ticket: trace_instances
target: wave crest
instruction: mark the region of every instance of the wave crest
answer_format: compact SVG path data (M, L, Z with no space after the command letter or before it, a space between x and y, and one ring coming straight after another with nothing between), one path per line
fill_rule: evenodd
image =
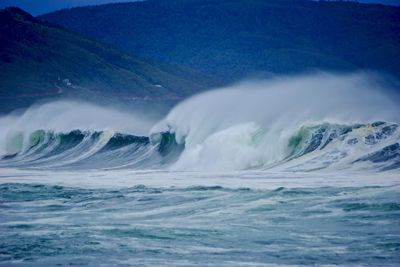
M281 78L270 81L241 83L231 88L211 91L193 97L179 104L161 121L152 127L149 135L139 133L148 132L149 124L136 115L132 122L128 113L111 111L90 105L84 107L88 114L81 116L71 103L49 104L31 109L17 118L0 119L0 125L12 125L0 131L0 166L7 167L42 168L108 168L163 169L199 171L223 171L251 169L290 171L339 170L343 169L362 170L389 170L400 168L400 139L398 115L400 111L399 103L374 80L361 74L347 75L318 74L318 75L290 78ZM48 111L57 111L55 118L46 120ZM88 127L87 122L94 122Z

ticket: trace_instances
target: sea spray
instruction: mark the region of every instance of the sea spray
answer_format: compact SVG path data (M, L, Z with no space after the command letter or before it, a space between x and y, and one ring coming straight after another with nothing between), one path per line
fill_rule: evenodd
M154 126L151 132L170 132L175 134L178 143L184 142L185 149L177 162L171 169L178 170L213 170L242 169L272 165L279 163L288 156L287 147L302 127L319 127L324 124L329 125L339 124L345 127L355 128L360 124L366 124L381 120L395 123L399 123L400 106L396 101L397 95L393 95L388 88L381 86L377 77L361 73L345 75L338 75L322 73L312 75L293 77L283 77L265 81L246 81L230 87L212 91L197 95L179 104L167 115L165 119ZM262 131L261 144L255 147L250 141L257 131ZM395 143L399 141L398 134L394 134L390 142ZM365 127L365 135L371 134ZM328 139L330 134L324 134Z
M400 108L396 101L396 96L391 94L374 79L363 74L343 75L317 74L313 75L262 81L244 82L231 87L202 93L179 104L162 120L156 124L134 113L83 103L60 101L32 107L20 115L10 115L0 119L0 166L23 168L111 169L124 168L137 170L152 169L182 171L222 171L256 169L260 170L273 169L281 171L351 170L391 170L400 167L400 130L398 126Z

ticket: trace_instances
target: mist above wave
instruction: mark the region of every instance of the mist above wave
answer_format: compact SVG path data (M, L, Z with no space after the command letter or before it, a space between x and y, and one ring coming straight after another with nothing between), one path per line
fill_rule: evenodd
M380 120L399 123L400 106L389 89L384 87L378 77L361 73L348 75L340 75L321 73L312 75L293 77L282 77L265 81L246 81L230 87L207 92L193 97L179 104L160 122L152 128L152 133L163 132L173 132L178 143L185 143L185 149L172 169L197 170L211 169L216 170L241 169L278 163L288 156L288 145L291 139L302 126L316 126L326 123L352 126L356 124L365 124ZM362 133L359 138L364 138Z
M10 115L0 119L0 154L3 158L2 166L67 166L96 168L111 167L208 171L239 170L253 168L263 169L276 168L282 170L307 170L347 168L356 164L372 169L395 169L400 167L400 131L398 126L400 109L397 101L398 97L382 84L378 77L364 74L339 75L321 73L312 75L293 77L282 77L265 81L246 81L233 86L203 93L192 97L180 103L167 114L165 118L157 123L138 114L81 102L61 101L32 107L20 115Z
M228 87L199 94L180 103L167 115L165 119L153 127L152 132L169 131L175 132L179 138L185 137L186 144L192 144L203 141L209 134L239 124L253 122L259 125L271 128L287 129L304 124L324 121L349 124L371 122L380 120L385 121L399 122L400 106L388 89L383 86L377 76L360 73L356 74L339 75L324 73L293 77L282 77L269 80L247 81Z
M12 114L0 118L0 154L5 153L5 145L9 139L18 134L28 136L32 133L38 130L52 131L58 133L68 133L74 130L89 131L108 131L132 134L139 136L145 136L154 123L151 119L145 117L134 113L121 110L117 108L105 107L90 103L79 101L56 101L44 104L32 106L21 114Z

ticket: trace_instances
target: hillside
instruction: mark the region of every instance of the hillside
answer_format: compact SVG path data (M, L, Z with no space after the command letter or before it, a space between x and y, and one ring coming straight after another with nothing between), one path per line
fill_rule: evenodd
M277 73L295 73L318 69L327 70L341 70L370 69L384 71L400 78L400 12L400 8L380 5L361 4L352 2L323 2L299 0L182 0L149 0L141 2L113 4L68 9L43 15L42 18L81 33L115 45L123 49L149 59L183 65L232 81L256 72Z
M167 66L148 62L120 51L112 47L87 38L54 25L40 21L29 14L17 8L7 8L0 11L0 111L7 111L20 106L25 106L39 99L50 97L66 96L71 97L92 97L100 96L111 97L115 99L152 99L162 100L175 99L186 96L213 86L216 82L198 73L176 66Z

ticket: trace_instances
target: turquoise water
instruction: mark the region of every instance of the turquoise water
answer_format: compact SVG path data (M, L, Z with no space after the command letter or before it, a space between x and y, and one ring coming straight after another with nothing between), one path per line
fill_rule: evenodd
M140 185L116 188L89 188L85 187L19 183L2 183L0 187L0 266L252 266L293 265L400 266L400 185L343 187L339 186L313 187L277 187L269 189L245 188L231 188L219 186L191 186L177 187Z
M73 101L60 101L38 104L24 111L15 112L0 118L0 266L173 266L376 266L400 266L400 107L383 79L366 74L335 75L322 73L295 77L278 77L268 81L243 82L224 89L207 91L180 102L166 114L159 114L160 122L147 117L146 106L140 112Z
M400 127L395 123L377 121L373 123L344 125L332 123L305 124L291 131L273 131L268 127L251 123L241 123L217 130L207 127L189 132L166 129L144 136L109 131L75 130L57 132L50 130L25 131L5 134L4 149L0 154L0 266L230 266L389 266L400 266Z

